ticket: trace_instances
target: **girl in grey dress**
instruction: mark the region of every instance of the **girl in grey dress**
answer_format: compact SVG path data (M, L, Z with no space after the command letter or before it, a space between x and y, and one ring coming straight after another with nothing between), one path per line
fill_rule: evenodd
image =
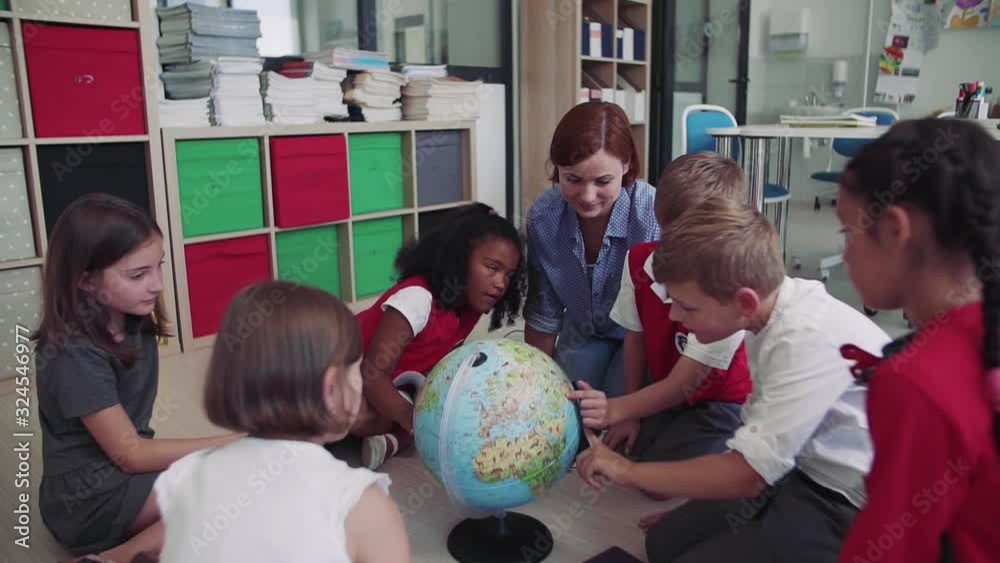
M59 218L51 236L44 277L44 311L41 323L34 335L38 401L42 433L43 469L39 503L43 522L59 542L75 555L90 554L81 559L127 562L140 553L158 553L163 540L163 529L152 487L158 473L189 452L230 441L233 436L205 439L156 439L150 424L156 410L166 412L177 405L156 402L158 382L158 341L169 335L161 299L164 243L161 231L145 212L124 200L95 193L75 201Z

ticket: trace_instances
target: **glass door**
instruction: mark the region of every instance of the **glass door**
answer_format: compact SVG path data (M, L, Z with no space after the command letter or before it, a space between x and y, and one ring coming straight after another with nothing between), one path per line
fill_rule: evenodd
M654 38L659 44L653 48L652 74L654 98L651 102L652 126L650 141L650 176L655 182L664 166L680 154L681 117L686 107L696 104L713 104L722 106L732 112L740 124L745 122L748 79L749 26L750 0L667 0L653 5Z

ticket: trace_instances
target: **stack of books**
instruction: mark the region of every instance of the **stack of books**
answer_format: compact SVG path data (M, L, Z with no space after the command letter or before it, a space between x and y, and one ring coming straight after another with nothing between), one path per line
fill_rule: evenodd
M347 76L347 70L334 68L318 62L304 61L286 62L281 68L280 74L289 78L299 78L310 77L313 82L312 87L318 112L321 116L334 120L347 118L348 114L348 108L344 102L343 83Z
M390 67L387 55L379 52L359 50L342 47L335 48L312 52L305 54L305 59L322 63L334 67L348 70L365 71L389 71Z
M345 83L344 99L349 106L349 111L353 117L372 122L397 121L402 120L402 111L400 102L401 90L406 83L405 77L401 74L389 71L369 71L351 73Z
M260 74L264 68L261 59L248 57L220 57L213 62L212 71L212 89L210 94L213 124L221 126L245 126L262 125L266 123L261 96L261 83Z
M815 116L793 115L782 115L778 117L781 124L792 127L877 127L877 117L857 114L845 114L834 116Z
M213 7L186 3L179 6L167 8L157 8L161 34L157 41L161 64L186 63L210 59L220 56L258 57L257 39L261 36L260 21L255 10L244 10Z
M187 99L167 100L165 84L161 79L159 85L159 111L161 127L207 127L211 125L210 117L209 96Z
M402 74L410 81L414 80L443 78L447 77L447 65L395 64L392 69Z
M478 120L480 108L479 90L482 85L481 81L470 82L453 77L425 80L413 80L403 90L403 99L402 106L404 120Z
M311 75L292 78L270 71L262 74L260 82L264 103L264 112L268 121L284 125L320 123L324 118L319 110L314 89L315 82Z
M192 63L168 64L164 66L164 72L159 76L164 86L166 98L172 100L206 99L210 96L212 87L212 71L213 65L212 61L201 61Z

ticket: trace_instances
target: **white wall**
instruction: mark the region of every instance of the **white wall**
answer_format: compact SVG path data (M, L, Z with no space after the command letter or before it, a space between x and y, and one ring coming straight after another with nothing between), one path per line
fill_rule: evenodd
M903 117L919 117L935 113L941 109L953 110L959 83L980 79L993 86L996 93L1000 93L1000 28L970 30L943 30L937 48L927 53L918 88L918 97L913 105L901 107Z
M861 106L863 98L866 31L869 0L754 0L751 5L751 25L749 71L751 81L748 96L748 123L775 123L781 113L793 111L788 105L790 99L801 100L812 92L829 94L833 61L846 58L849 66L848 84L840 104L845 108ZM983 79L1000 89L1000 29L942 30L938 47L927 54L921 73L917 99L914 104L897 108L903 118L927 116L939 109L952 109L959 82ZM808 49L804 55L790 58L773 55L767 52L768 15L770 10L806 8L810 11L810 35ZM829 189L831 185L813 181L808 176L813 172L826 169L830 158L829 146L815 146L809 158L803 158L802 143L797 141L791 183L793 199L810 201L820 191ZM892 0L874 0L874 12L869 59L869 106L877 75L877 58L885 38L884 29L890 18ZM832 169L842 168L847 162L834 155ZM833 106L838 101L827 97L826 101Z

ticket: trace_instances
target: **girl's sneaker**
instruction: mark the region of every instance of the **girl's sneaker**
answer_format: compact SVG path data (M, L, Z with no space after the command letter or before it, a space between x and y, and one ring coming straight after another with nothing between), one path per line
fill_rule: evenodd
M361 451L361 462L362 466L371 470L377 470L388 459L399 452L399 439L392 433L385 434L365 437L362 442Z

